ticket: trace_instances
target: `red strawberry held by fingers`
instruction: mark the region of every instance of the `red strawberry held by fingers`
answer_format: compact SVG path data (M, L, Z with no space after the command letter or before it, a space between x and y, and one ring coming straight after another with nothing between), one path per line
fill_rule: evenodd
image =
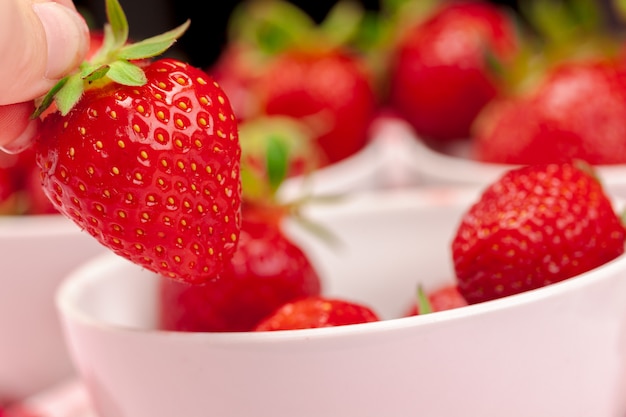
M331 327L380 321L379 316L368 306L345 299L333 298L319 296L303 298L287 303L263 320L256 326L255 331L267 331L290 330Z
M482 108L499 94L503 86L491 62L506 63L512 59L518 48L515 25L510 16L496 5L481 1L463 1L459 2L444 2L424 20L418 20L399 36L389 72L389 104L412 125L418 135L425 139L440 141L469 138L471 124Z
M477 303L537 288L570 278L602 265L624 253L625 230L602 186L592 174L571 164L529 165L510 170L485 190L478 200L463 216L451 246L459 291L469 303Z
M36 144L37 157L44 190L57 209L114 252L150 270L171 278L195 283L208 281L217 275L235 252L240 228L240 180L239 175L240 151L236 121L226 96L220 88L205 72L174 59L160 59L141 69L128 61L145 58L146 51L155 53L154 43L170 45L174 40L162 36L127 46L123 30L112 29L111 33L123 36L110 42L120 48L103 57L117 54L120 59L83 65L80 73L65 80L61 88L68 92L57 99L58 111L47 116L43 121ZM186 27L165 34L176 39ZM107 7L120 8L116 0L108 0ZM78 87L78 94L68 103L58 100L75 96L74 87Z

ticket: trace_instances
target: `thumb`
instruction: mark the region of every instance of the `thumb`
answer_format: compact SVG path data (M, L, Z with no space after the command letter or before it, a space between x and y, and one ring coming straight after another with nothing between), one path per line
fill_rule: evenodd
M2 59L0 66L0 105L29 101L44 94L61 78L78 66L86 54L89 46L89 31L84 20L69 0L0 0L0 55Z

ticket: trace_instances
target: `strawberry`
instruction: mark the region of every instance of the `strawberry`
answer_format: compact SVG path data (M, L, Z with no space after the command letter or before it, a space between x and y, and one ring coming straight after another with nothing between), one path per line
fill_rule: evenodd
M564 62L554 67L545 75L545 79L528 93L492 102L478 118L473 128L473 155L478 161L517 164L538 164L567 162L573 159L581 159L592 165L626 163L626 126L623 122L626 118L626 68L610 59L586 59Z
M238 115L241 119L269 115L290 116L306 124L313 133L315 141L326 157L325 164L337 162L357 152L367 143L369 130L377 105L373 76L361 56L348 46L349 36L360 22L361 10L346 2L340 2L332 9L321 24L317 25L300 9L286 1L279 0L268 2L246 2L233 15L230 24L231 39L212 70L225 86L227 92L236 96Z
M265 58L252 46L238 42L229 42L224 47L216 61L207 71L220 85L224 90L230 99L234 111L239 121L244 121L259 115L258 104L254 96L253 87L264 70Z
M128 31L125 18L117 0L107 0L107 12L113 17L103 45L111 49L97 53L94 60L81 66L80 72L67 77L43 100L44 106L55 96L58 110L44 118L35 146L44 191L58 210L114 252L147 269L174 279L197 283L212 280L235 253L240 227L240 150L236 121L227 97L206 72L174 59L158 59L142 69L131 62L160 54L184 32L189 22L168 33L133 44L127 44Z
M453 259L459 291L469 303L477 303L541 287L576 276L606 263L624 252L625 230L601 184L593 174L572 164L528 165L510 170L486 189L475 204L471 206L462 218L451 245Z
M444 285L426 294L430 312L443 311L460 307L466 306L467 302L459 292L457 285ZM414 303L406 314L407 316L411 316L420 314L424 314L424 312L420 312L419 303Z
M271 331L331 327L380 321L378 315L368 306L343 299L318 296L299 299L287 303L263 320L256 326L255 331Z
M352 55L339 51L311 51L291 50L278 57L260 79L257 89L263 111L271 115L286 115L305 121L316 134L317 143L326 156L328 163L337 162L355 153L365 146L368 136L369 127L374 115L376 103L370 79L362 64Z
M424 19L413 21L394 41L394 51L388 71L389 85L389 105L411 124L417 134L424 139L436 142L469 138L471 124L482 108L501 93L503 85L496 68L512 61L519 48L514 19L499 6L478 0L470 1L443 2Z
M296 119L284 116L260 116L247 119L239 123L239 137L242 150L241 165L242 178L245 183L244 193L247 200L260 196L274 198L273 194L285 178L309 174L323 165L324 158L314 142L313 134L307 126Z
M22 192L23 194L25 214L33 215L46 214L58 214L59 212L49 199L47 197L42 188L40 171L33 158L33 164L32 169L28 170L23 178L24 182Z
M306 254L294 243L283 234L278 224L249 216L245 210L238 248L228 266L217 279L202 285L192 285L164 279L161 284L160 297L160 315L161 327L168 330L189 331L250 331L262 319L285 303L294 299L319 294L321 285L319 276Z
M293 169L299 170L309 162L302 159L313 155L304 145L309 141L302 137L305 133L297 121L278 116L248 119L240 123L242 195L242 224L238 247L231 261L218 278L202 285L192 285L164 279L160 288L160 326L166 330L223 332L228 331L250 331L262 319L285 303L298 298L320 295L321 282L318 273L304 251L281 231L281 222L297 208L295 204L281 204L276 201L276 191Z

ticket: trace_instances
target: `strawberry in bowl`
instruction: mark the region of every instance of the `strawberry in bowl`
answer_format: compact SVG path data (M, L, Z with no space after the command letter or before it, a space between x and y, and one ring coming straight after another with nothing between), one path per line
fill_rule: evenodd
M284 183L284 198L290 200L300 197L303 186L308 187L312 194L321 194L352 191L366 187L373 188L386 179L379 169L389 162L376 141L379 106L379 84L374 70L361 50L355 46L355 39L365 22L364 11L354 3L341 1L331 8L322 22L316 23L302 10L286 1L244 2L233 13L229 22L228 41L214 65L207 70L220 84L231 99L238 119L243 124L254 123L259 119L275 118L291 119L305 127L316 162L314 168L308 175L295 175Z
M623 48L619 37L608 36L592 22L600 12L592 5L587 5L590 9L583 22L572 16L570 8L552 8L537 1L533 7L522 8L540 39L529 35L528 31L520 31L520 40L524 50L511 65L502 67L503 77L508 80L507 88L483 108L473 121L469 133L464 139L437 146L425 140L417 140L409 125L404 128L403 152L398 152L405 168L412 173L415 182L426 184L446 183L487 185L513 166L565 162L575 159L583 160L597 169L607 186L622 194L624 190L624 130L622 124L624 87Z
M560 63L550 68L529 92L495 100L483 110L475 122L470 140L463 146L440 151L417 141L404 140L408 156L404 157L405 166L423 183L455 183L488 184L513 166L566 162L578 159L592 165L601 175L606 186L617 192L624 193L624 165L626 161L626 132L623 128L623 118L626 114L624 99L626 91L624 66L612 58L590 58ZM404 128L405 134L409 137L411 132Z
M605 194L602 186L594 174L570 164L541 165L537 164L512 170L488 187L465 215L452 243L454 262L459 291L468 302L477 303L538 288L576 276L606 263L623 254L626 231L610 200Z
M216 74L216 79L228 87L224 90L235 97L245 97L234 107L241 109L237 116L243 120L260 115L280 115L292 117L305 123L314 134L314 138L327 164L335 163L354 154L363 148L369 139L369 128L377 109L377 99L374 76L364 58L350 43L363 19L363 11L354 4L340 2L330 10L323 22L317 24L301 9L283 0L263 3L243 2L233 14L229 23L229 40L224 52L210 72ZM232 84L233 90L227 89Z
M500 6L485 1L462 1L458 2L442 2L422 16L412 18L409 23L400 24L409 19L400 8L399 24L400 31L393 40L389 66L386 70L388 87L388 105L411 126L418 137L436 143L468 138L473 121L485 105L505 92L505 81L497 70L513 61L520 48L515 21L510 13Z
M416 401L424 414L453 417L465 412L486 417L573 414L582 409L599 410L603 415L619 417L626 411L619 389L626 369L615 349L626 326L626 258L622 255L624 230L615 216L625 203L606 194L590 174L575 167L548 166L534 168L534 175L521 171L510 174L526 181L528 200L493 209L503 213L500 230L476 227L488 243L479 251L467 243L473 234L464 225L475 219L488 219L486 210L472 211L472 206L491 197L489 191L474 187L383 190L353 194L333 205L308 205L303 213L335 236L338 246L330 247L291 217L284 224L284 231L310 258L324 284L321 297L306 297L286 303L266 319L279 325L257 325L261 331L215 332L163 331L159 323L159 283L154 273L110 254L93 260L72 272L56 298L78 369L84 377L97 411L103 417L115 416L121 406L129 413L168 416L177 411L190 416L206 415L208 411L226 417L252 414L265 416L372 415L402 415L415 409ZM520 246L514 256L502 256L514 274L519 263L543 265L542 248L552 255L552 245L558 245L561 261L547 262L547 273L555 273L552 264L568 259L582 267L575 274L552 280L540 276L541 285L529 285L512 294L505 275L499 282L487 257L499 255L497 237L501 248L527 229L533 241ZM428 295L443 287L457 288L455 307L407 317L405 306L414 300L418 286ZM484 293L497 295L478 299L461 267L463 257L475 259L491 278L477 283ZM609 247L615 250L598 263L584 265L577 259L582 244L591 254ZM564 219L577 219L559 226L548 221L558 208ZM583 241L588 229L605 238ZM547 225L543 235L532 228L533 222ZM306 401L314 390L326 401ZM452 395L460 401L441 402L441 395ZM472 301L466 305L458 301L460 294ZM520 395L538 400L519 403ZM511 275L512 287L517 288L517 275ZM344 308L336 306L345 302L358 304ZM236 389L238 402L228 395ZM609 389L595 390L599 383ZM334 316L342 312L345 322ZM89 384L97 374L97 384Z
M594 165L613 165L626 163L626 131L622 122L626 114L626 67L619 61L604 58L565 62L550 69L543 80L530 94L511 98L495 103L482 114L474 128L472 153L477 161L507 164L531 164L567 161L573 159L579 159Z
M281 231L279 224L269 221L244 218L238 248L229 265L222 274L211 282L199 285L177 282L166 278L162 280L160 291L160 325L161 329L193 332L205 332L250 331L262 320L286 303L299 298L319 295L322 285L318 273L307 255Z

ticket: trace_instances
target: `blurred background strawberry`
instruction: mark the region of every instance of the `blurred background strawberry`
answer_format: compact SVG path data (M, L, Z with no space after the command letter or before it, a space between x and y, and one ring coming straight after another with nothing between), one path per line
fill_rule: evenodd
M190 16L194 24L167 54L180 57L214 75L230 97L246 137L253 138L255 130L266 129L268 118L290 136L293 166L288 167L288 176L305 173L345 159L362 149L371 140L369 127L381 114L403 117L414 129L419 139L444 152L456 149L455 141L476 149L462 153L483 161L517 163L579 157L593 164L626 162L621 155L626 153L626 135L620 127L622 116L622 68L626 60L622 29L626 14L625 0L344 0L309 2L293 0L244 0L223 2L218 9L207 11L205 3L188 0L149 0L123 0L134 38L141 39L180 24ZM573 77L553 76L554 67L589 60L610 61L615 75L596 75L595 85L588 81L585 99ZM74 0L94 27L100 27L105 19L102 0ZM553 103L563 103L566 98L579 97L557 110ZM546 86L546 79L561 79L556 87ZM248 166L255 167L255 151L250 152ZM567 84L571 94L563 95ZM247 146L254 147L254 139Z

